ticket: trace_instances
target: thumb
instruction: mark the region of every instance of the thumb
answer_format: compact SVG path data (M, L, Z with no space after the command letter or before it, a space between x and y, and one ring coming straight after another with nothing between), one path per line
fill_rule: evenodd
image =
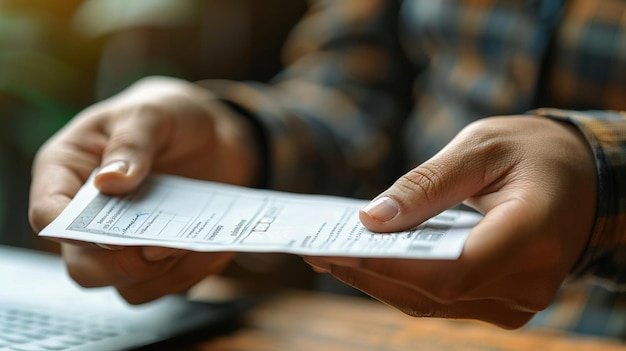
M136 111L110 122L108 138L102 157L101 166L95 177L95 184L101 192L109 194L122 194L133 190L143 181L150 171L156 151L164 138L163 127L164 123L159 123L160 118L145 111Z
M488 182L485 172L487 165L487 158L471 154L471 162L463 147L449 146L436 156L400 177L393 185L374 199L360 211L359 216L365 227L375 232L396 232L410 229L445 210L455 206L484 189Z

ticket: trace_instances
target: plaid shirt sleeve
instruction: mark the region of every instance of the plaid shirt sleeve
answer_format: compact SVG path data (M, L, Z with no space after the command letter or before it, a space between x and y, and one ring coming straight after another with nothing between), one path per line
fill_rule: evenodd
M525 6L531 3L549 5L557 2L514 1L458 2L458 7L445 6L456 2L412 1L428 7L443 7L441 18L454 18L453 28L444 27L437 38L449 39L444 48L452 47L451 54L463 53L464 60L442 60L452 65L437 65L427 60L429 47L420 47L418 40L411 40L411 63L406 58L397 27L401 13L402 0L319 0L311 3L310 11L297 27L286 47L286 69L269 84L212 80L204 83L223 100L258 124L262 131L268 158L264 187L287 191L332 194L368 198L383 190L405 171L410 156L401 140L409 133L415 141L434 137L444 144L448 141L424 126L423 118L414 124L406 123L413 113L437 117L437 125L447 132L472 120L492 115L521 113L537 106L566 106L572 109L623 109L623 66L620 58L624 31L618 9L624 9L621 0L600 0L604 6L584 0L570 0L564 19L560 22L550 60L540 62L544 55L543 46L552 29L541 28L545 20L531 21L522 14ZM534 113L576 124L587 137L596 157L599 183L597 217L591 240L573 275L593 275L626 284L626 173L626 120L621 112L578 112L543 108ZM506 82L496 63L478 61L484 56L495 57L493 52L484 53L480 48L497 49L507 63L511 52L511 35L518 44L514 59L525 69ZM419 97L442 96L447 99L421 99L422 110L430 102L445 101L422 114L412 106L415 78L426 76L432 84L421 88ZM503 18L514 19L527 26L493 36L495 26ZM462 110L462 119L444 118ZM432 66L444 67L433 76ZM485 26L475 26L478 18L486 22ZM533 76L542 72L544 76L536 82ZM458 98L450 100L450 87ZM474 4L473 11L462 11L467 6ZM473 39L473 45L459 45ZM535 92L535 86L543 84L542 88ZM432 111L452 111L437 114ZM412 15L424 14L415 10ZM419 129L425 132L417 137Z
M402 158L399 144L396 140L402 121L408 113L413 67L404 60L396 30L400 2L384 0L313 1L309 12L296 28L286 46L286 69L269 84L253 82L209 81L201 83L241 112L246 112L259 122L265 136L268 158L264 187L287 191L321 193L360 197L371 197L391 184L398 172Z
M553 109L540 109L533 112L539 115L572 123L578 127L587 139L595 157L597 171L598 189L595 225L588 245L574 271L575 276L591 276L603 279L626 286L626 112L610 111L572 111Z

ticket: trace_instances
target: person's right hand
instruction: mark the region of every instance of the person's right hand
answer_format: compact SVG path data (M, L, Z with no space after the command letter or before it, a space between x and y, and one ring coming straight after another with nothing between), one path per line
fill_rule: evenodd
M40 148L33 164L29 211L29 219L34 230L38 232L60 214L95 168L100 168L95 180L96 186L105 194L123 194L136 188L151 171L242 185L252 185L256 180L259 167L259 154L250 122L213 98L208 91L192 83L171 78L145 78L118 95L88 108L77 116ZM69 273L82 286L114 285L130 302L144 302L165 294L184 290L208 274L217 272L223 268L232 254L211 254L191 253L159 248L119 248L113 251L95 247L86 243L62 243L62 249Z
M367 229L377 232L396 232L410 229L460 202L472 207L485 216L470 231L460 256L454 260L435 260L339 257L306 257L307 262L320 271L325 271L342 281L411 316L480 320L509 329L521 328L537 313L548 307L562 285L570 276L586 248L593 230L597 200L595 159L587 141L577 128L567 123L528 115L485 118L468 125L444 148L432 158L406 173L360 212L359 218Z

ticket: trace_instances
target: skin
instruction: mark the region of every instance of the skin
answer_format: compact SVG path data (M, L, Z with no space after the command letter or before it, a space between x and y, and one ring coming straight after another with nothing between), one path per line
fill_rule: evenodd
M328 257L306 257L307 263L409 315L481 320L508 329L518 328L526 324L533 315L547 307L575 264L586 244L593 224L596 195L594 161L588 145L579 132L571 126L546 119L525 116L515 117L508 116L481 120L465 128L452 142L433 158L402 176L373 202L387 204L383 209L367 206L360 212L360 219L367 228L380 232L391 232L410 228L446 209L462 202L476 209L486 216L472 229L460 258L453 261L389 259L359 259Z
M479 319L506 328L518 328L547 306L571 270L584 248L593 224L596 194L594 161L586 141L574 127L547 119L525 116L486 118L468 126L451 143L432 159L408 172L360 212L360 219L369 230L391 232L410 228L450 207L463 202L483 213L485 218L471 231L461 257L454 261L318 257L304 257L312 266L412 316ZM188 82L167 78L151 78L139 82L119 95L85 110L41 147L34 162L29 215L33 228L38 232L61 212L95 167L102 167L95 183L104 193L121 194L133 189L152 171L243 185L254 185L260 165L251 127L247 121L211 98L210 93ZM68 271L74 280L85 287L114 286L130 303L143 303L167 294L184 291L207 275L220 273L232 258L233 253L200 253L152 247L100 247L87 243L63 242L62 251Z
M95 180L96 186L105 194L122 194L134 189L152 171L242 185L251 185L257 174L259 155L251 141L253 134L249 123L212 98L209 92L191 83L170 78L150 78L140 81L118 95L83 111L41 147L34 160L30 198L29 219L34 230L38 232L55 218L69 202L95 167L102 167ZM125 299L132 303L143 303L167 294L184 291L207 275L219 273L233 257L232 253L208 254L153 247L133 248L112 247L104 248L85 243L63 242L62 253L70 276L84 287L114 286Z

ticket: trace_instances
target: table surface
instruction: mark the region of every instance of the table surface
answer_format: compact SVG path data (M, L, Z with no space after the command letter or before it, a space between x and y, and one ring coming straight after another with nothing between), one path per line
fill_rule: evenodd
M189 351L233 351L246 350L265 351L290 350L307 351L311 350L340 351L404 351L408 350L451 351L461 350L480 351L525 351L530 350L553 351L602 351L626 350L626 344L610 339L599 339L570 335L543 329L529 328L513 331L506 331L490 325L474 322L409 317L383 304L368 298L306 291L286 291L272 296L251 310L244 318L243 325L232 333L202 342L185 349Z

